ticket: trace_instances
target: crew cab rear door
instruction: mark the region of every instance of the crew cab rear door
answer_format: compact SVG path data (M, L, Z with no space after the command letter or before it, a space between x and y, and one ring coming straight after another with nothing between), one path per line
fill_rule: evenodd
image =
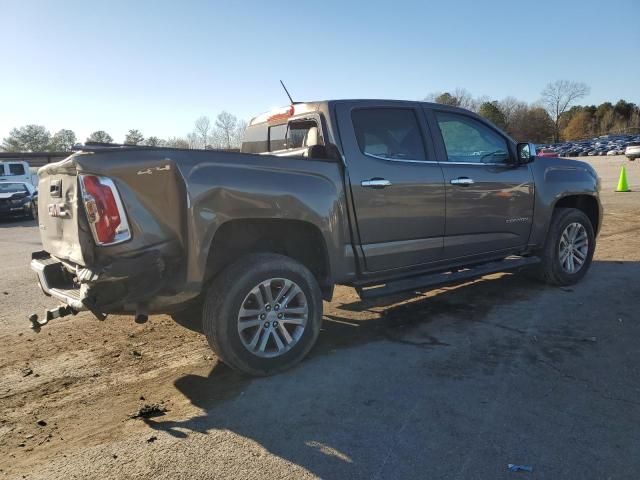
M342 102L336 105L336 113L349 176L361 251L365 261L367 271L375 272L419 265L439 260L442 256L445 213L443 172L435 159L435 154L423 114L415 104L407 102Z
M532 174L528 165L515 164L512 142L503 134L484 121L470 114L459 111L424 108L432 127L437 153L444 174L446 194L446 226L444 242L444 259L450 259L474 256L492 255L526 245L529 238L533 218L534 186Z

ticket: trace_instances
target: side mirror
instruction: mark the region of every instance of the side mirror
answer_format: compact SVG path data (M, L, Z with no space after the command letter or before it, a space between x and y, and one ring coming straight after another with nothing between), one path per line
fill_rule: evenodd
M529 163L533 161L536 155L536 149L535 144L531 143L517 143L517 159L519 164L525 164Z

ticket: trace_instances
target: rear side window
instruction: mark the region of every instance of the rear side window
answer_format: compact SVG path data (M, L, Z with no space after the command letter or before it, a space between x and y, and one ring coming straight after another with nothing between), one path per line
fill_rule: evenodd
M509 159L508 147L506 139L479 121L464 115L441 112L436 112L437 121L445 145L448 161L470 163L506 163Z
M9 169L8 175L25 175L25 170L23 165L21 164L20 164L13 163L8 165Z
M267 126L261 123L260 125L250 126L246 128L241 148L241 152L246 153L260 153L268 151Z
M269 151L276 151L281 150L286 148L286 141L285 143L287 128L287 124L282 124L280 125L276 125L269 127Z
M371 155L388 159L425 160L425 151L419 124L413 109L393 108L373 108L371 109L359 109L352 112L352 120L359 147L363 154Z

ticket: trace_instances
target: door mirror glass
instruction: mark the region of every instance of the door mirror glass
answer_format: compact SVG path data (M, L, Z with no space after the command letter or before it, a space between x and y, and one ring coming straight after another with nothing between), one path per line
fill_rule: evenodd
M536 154L536 149L535 144L531 143L517 143L517 155L519 163L524 164L532 162Z

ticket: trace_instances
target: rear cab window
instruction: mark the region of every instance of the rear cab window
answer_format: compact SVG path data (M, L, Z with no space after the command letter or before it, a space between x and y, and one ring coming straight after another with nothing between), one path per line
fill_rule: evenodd
M361 108L352 111L352 120L359 148L363 154L380 158L392 160L425 160L425 149L420 127L414 110L410 108Z
M241 149L242 153L269 153L294 155L298 154L302 155L304 149L317 145L325 145L319 115L306 116L298 118L292 117L285 123L271 124L267 122L250 125L246 130Z

